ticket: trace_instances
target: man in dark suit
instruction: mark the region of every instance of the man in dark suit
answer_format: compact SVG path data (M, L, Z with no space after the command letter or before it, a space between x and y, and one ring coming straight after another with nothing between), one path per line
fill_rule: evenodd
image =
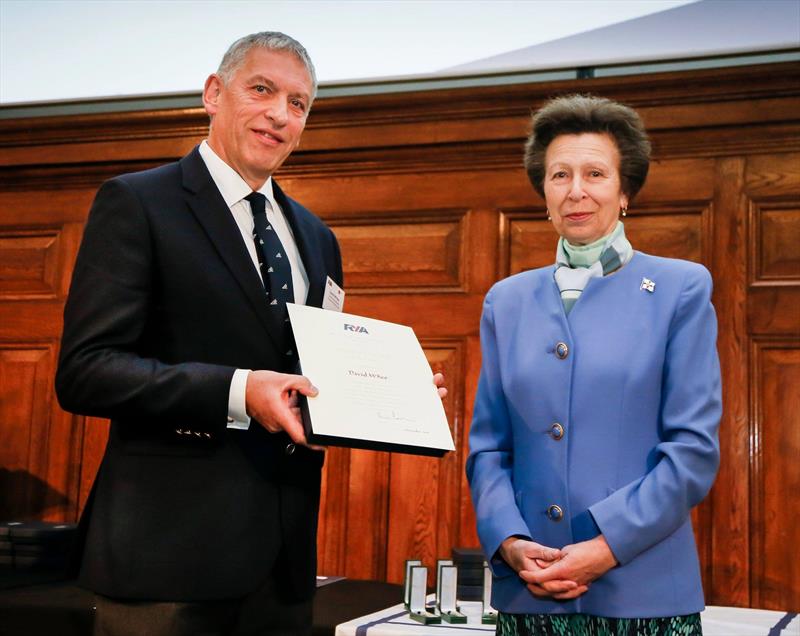
M177 163L112 179L100 188L89 215L65 311L64 332L56 385L59 401L67 410L112 419L108 445L81 524L86 531L79 580L97 594L96 634L308 634L316 569L315 541L323 451L307 447L296 405L297 392L313 397L317 392L306 377L292 374L297 361L285 305L287 300L321 307L327 278L342 286L342 265L336 237L317 217L283 193L270 177L298 144L316 89L314 69L303 46L284 34L269 32L250 35L234 43L204 86L203 101L211 120L209 138Z

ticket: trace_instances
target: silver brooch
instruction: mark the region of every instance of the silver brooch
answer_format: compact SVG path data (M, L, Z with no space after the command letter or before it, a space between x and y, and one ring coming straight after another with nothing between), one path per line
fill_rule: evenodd
M643 278L640 286L640 290L644 290L653 293L655 288L655 282L647 277Z

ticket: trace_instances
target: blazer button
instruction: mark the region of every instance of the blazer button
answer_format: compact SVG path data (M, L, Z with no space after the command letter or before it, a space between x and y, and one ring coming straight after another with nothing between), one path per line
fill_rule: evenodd
M560 506L553 504L548 507L547 512L548 517L553 521L558 522L562 520L563 516L563 512Z
M566 359L569 353L569 348L567 344L563 342L558 342L555 348L555 352L559 359Z
M284 451L287 456L291 456L295 451L297 446L293 443L288 443L285 448Z
M552 424L550 434L553 439L557 441L562 439L564 435L564 427L559 423L557 422Z

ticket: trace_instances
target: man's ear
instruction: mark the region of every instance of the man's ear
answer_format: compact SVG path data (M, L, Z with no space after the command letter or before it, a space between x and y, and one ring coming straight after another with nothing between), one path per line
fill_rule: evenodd
M211 74L207 79L204 86L203 95L203 105L208 115L212 117L217 111L220 97L223 87L223 83L220 77L216 74Z

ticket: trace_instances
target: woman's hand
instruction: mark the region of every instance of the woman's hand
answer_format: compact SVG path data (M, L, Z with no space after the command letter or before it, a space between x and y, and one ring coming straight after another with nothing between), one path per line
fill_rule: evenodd
M527 575L542 572L557 563L563 556L562 550L541 545L532 541L516 537L509 537L500 546L500 554L510 567L516 571L527 584L528 582L523 573ZM556 595L574 591L580 588L575 581L553 578L540 585L532 586L528 584L529 589L535 596L556 597Z
M617 562L604 537L601 535L590 540L566 546L560 550L561 558L556 562L550 564L545 568L527 569L519 572L520 577L526 582L531 593L537 596L549 596L560 600L576 598L586 592L591 583L617 564ZM574 587L553 592L554 585L562 586L565 582L572 583Z
M517 537L508 537L501 545L499 551L504 560L517 572L524 570L537 569L547 566L561 557L561 551L555 548L546 547L532 541Z

